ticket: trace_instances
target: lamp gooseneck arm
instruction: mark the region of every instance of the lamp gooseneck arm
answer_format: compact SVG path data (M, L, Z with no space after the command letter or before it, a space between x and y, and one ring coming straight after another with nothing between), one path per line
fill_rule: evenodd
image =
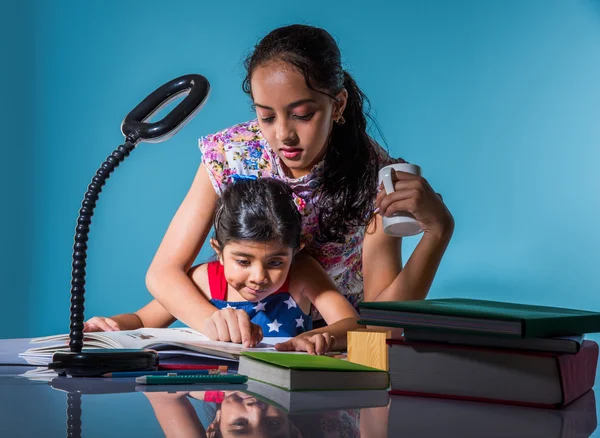
M73 254L71 288L70 327L70 339L69 346L71 352L80 353L83 347L84 303L87 248L88 235L90 230L91 219L100 193L107 180L116 167L120 165L136 146L136 136L130 135L124 144L119 146L104 162L97 171L87 189L79 211L74 239Z

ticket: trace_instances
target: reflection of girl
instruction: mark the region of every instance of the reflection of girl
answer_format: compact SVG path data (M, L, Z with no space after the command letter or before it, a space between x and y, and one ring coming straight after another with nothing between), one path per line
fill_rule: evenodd
M162 429L167 437L203 437L207 438L240 436L251 437L270 437L351 438L365 436L372 438L383 438L388 436L388 407L325 411L306 414L288 414L241 391L194 391L173 393L145 393L151 404ZM199 402L204 404L204 409L197 409L206 414L205 427L200 420L192 402Z
M358 438L361 436L359 422L361 410L357 409L348 410L326 411L311 414L297 415L290 415L291 419L301 432L302 436L314 438Z
M285 413L241 391L197 391L188 393L184 392L175 393L145 393L151 404L166 437L205 437L209 438L242 436L247 437L298 438L302 437L299 431L290 421ZM206 430L200 421L188 397L204 401L216 403L216 409L209 419L210 423Z
M225 392L204 392L204 400L207 401L216 398L217 406L214 419L207 429L207 437L249 436L266 437L300 437L301 435L298 430L291 422L284 412L248 394L236 391L224 393ZM190 393L191 396L197 397L197 393Z

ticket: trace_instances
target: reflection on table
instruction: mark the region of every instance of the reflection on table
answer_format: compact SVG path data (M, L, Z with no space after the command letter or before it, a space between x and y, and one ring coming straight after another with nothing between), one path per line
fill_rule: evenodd
M555 410L428 398L396 396L389 397L385 391L312 392L303 394L282 393L254 383L206 388L195 385L162 387L136 385L132 379L77 379L58 377L47 382L33 381L18 377L0 378L0 401L3 407L0 435L9 437L38 436L41 429L47 436L131 436L137 431L147 437L161 436L174 437L221 437L238 436L283 437L367 437L371 438L402 437L589 437L597 427L595 395L592 390L562 410Z
M597 427L596 405L594 391L590 390L581 397L562 409L547 409L475 402L429 398L392 396L389 417L389 430L394 432L388 436L401 436L420 438L445 436L467 438L484 437L488 438L513 437L533 438L540 437L590 437Z

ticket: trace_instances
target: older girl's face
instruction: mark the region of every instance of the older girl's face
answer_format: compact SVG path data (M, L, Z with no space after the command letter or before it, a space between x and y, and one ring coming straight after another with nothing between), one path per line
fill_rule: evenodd
M314 165L324 156L334 121L340 117L346 104L347 93L344 89L337 95L337 101L324 94L309 88L302 74L286 63L280 61L266 64L255 69L251 78L252 94L260 128L264 137L286 167L292 177L297 178L308 174Z

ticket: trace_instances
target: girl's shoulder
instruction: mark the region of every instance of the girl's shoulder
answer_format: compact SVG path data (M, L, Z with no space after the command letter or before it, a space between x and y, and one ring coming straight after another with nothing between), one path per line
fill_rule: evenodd
M208 271L208 267L209 263L204 263L192 267L188 273L188 275L191 279L195 285L200 291L207 299L211 299L210 285Z
M255 119L249 121L237 124L233 126L224 129L218 132L204 136L199 139L199 145L201 150L213 148L224 148L228 146L234 146L251 145L257 142L263 141L263 137L257 120Z
M208 170L211 181L216 192L220 195L225 187L230 184L238 177L261 177L270 176L276 172L277 166L274 161L271 151L263 137L256 119L234 126L213 134L202 137L199 141L199 145L202 155L202 161Z

